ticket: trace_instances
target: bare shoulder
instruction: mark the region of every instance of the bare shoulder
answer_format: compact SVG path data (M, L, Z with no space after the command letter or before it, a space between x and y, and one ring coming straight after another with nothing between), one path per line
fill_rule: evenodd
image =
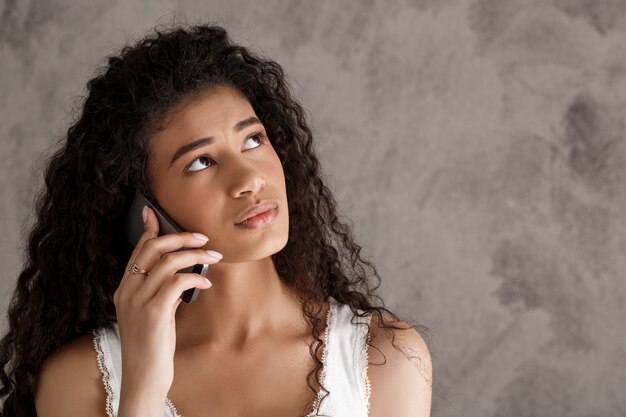
M426 417L430 415L432 396L432 363L429 349L423 337L407 323L401 320L397 321L385 313L383 319L385 324L401 328L402 330L391 329L387 332L378 326L379 322L377 315L373 315L371 319L371 335L370 346L368 350L368 375L370 380L371 390L370 402L371 406L370 417L379 417L392 415L399 417Z
M36 413L40 417L71 417L75 416L96 417L106 417L106 393L102 384L102 380L93 343L93 334L89 332L78 337L67 344L58 351L50 355L44 362L36 381L35 398Z

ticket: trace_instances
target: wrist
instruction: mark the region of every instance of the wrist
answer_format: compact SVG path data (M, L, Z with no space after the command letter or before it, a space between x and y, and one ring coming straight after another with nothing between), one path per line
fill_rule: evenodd
M140 389L126 388L122 386L120 393L120 400L118 413L118 417L163 417L165 410L166 395L160 395Z

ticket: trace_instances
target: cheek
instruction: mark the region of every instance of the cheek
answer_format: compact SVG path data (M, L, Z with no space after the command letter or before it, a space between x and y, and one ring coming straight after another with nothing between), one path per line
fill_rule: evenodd
M186 230L193 231L210 230L223 227L224 220L221 216L224 211L225 202L214 194L209 192L192 192L188 194L181 194L180 197L178 213L182 223L179 224Z
M270 178L275 179L273 180L279 179L284 184L284 173L282 165L278 155L274 153L274 157L266 163L265 168L266 175Z

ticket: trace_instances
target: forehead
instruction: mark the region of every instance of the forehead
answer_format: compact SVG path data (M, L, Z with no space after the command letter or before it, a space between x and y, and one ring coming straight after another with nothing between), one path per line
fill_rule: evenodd
M245 96L237 89L227 86L220 86L187 98L176 105L166 113L160 129L150 137L150 153L156 158L160 155L166 155L175 152L181 145L201 137L220 135L222 131L229 133L235 123L245 118L256 115L251 105Z
M238 118L237 117L255 115L251 105L245 96L238 90L234 88L225 86L222 86L188 97L168 111L164 118L163 128L162 131L170 131L174 129L178 130L183 129L187 130L197 128L199 123L201 128L206 128L207 124L218 127L222 125L229 126L228 122Z

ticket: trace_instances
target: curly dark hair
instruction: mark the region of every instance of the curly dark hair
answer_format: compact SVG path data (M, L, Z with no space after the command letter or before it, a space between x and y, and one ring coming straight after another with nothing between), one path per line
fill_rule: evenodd
M146 170L149 136L159 129L159 122L170 109L185 98L218 86L231 86L243 92L264 125L284 168L289 209L289 240L285 247L272 256L278 275L297 293L315 342L308 348L317 365L306 377L310 389L312 374L328 396L320 380L322 364L317 355L322 346L320 304L330 296L349 306L355 315L377 314L378 325L388 331L407 328L394 326L388 318L399 319L375 292L381 280L373 264L362 259L348 222L341 218L330 190L323 181L319 162L312 147L312 134L303 107L294 99L282 68L279 64L232 42L225 29L216 25L175 26L162 28L158 24L153 31L134 44L124 46L118 55L107 57L107 64L97 69L94 77L87 82L88 95L81 100L79 114L48 160L44 173L45 186L34 198L35 219L28 235L27 251L8 310L9 328L0 342L0 399L6 396L0 416L35 417L34 394L36 378L45 359L72 339L117 320L113 298L133 248L125 239L122 226L135 189L154 200ZM429 329L420 325L410 325L426 337ZM370 283L372 276L378 280L375 286ZM371 274L366 273L364 266L371 268ZM368 346L371 329L368 324Z

